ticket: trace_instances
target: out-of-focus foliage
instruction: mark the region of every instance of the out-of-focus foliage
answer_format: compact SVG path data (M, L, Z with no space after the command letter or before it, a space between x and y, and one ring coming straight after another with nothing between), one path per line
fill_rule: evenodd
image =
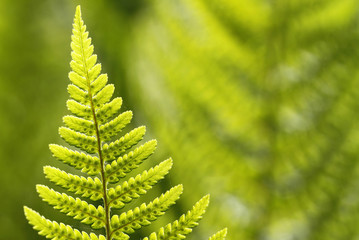
M180 159L175 177L194 187L188 198L209 190L213 193L216 208L210 210L213 226L221 224L229 226L230 239L354 239L358 237L359 204L358 183L358 131L357 116L359 94L358 87L358 2L346 0L316 1L240 1L185 0L181 1L157 1L135 29L137 55L132 55L134 70L131 76L139 86L143 100L143 108L160 141L164 143L175 159ZM151 106L156 106L158 113L154 115Z
M172 156L175 164L170 177L163 185L184 184L182 208L172 213L177 216L207 192L211 194L211 206L192 239L202 239L216 230L228 225L228 239L354 239L358 238L359 196L356 190L358 186L358 115L359 83L358 79L359 49L358 0L225 0L131 1L119 0L95 1L19 1L1 0L0 5L0 69L1 103L0 114L1 144L0 159L1 174L0 203L4 206L0 219L1 232L7 234L0 239L38 239L24 219L21 206L30 202L37 204L36 208L43 212L39 199L33 194L34 184L42 181L41 166L50 159L46 143L58 141L55 130L60 124L60 116L64 115L66 95L56 90L66 88L66 78L69 67L62 64L68 62L70 25L74 6L79 2L88 13L87 22L103 64L120 95L127 100L127 108L134 109L135 125L146 124L163 151L158 158ZM163 219L162 225L173 220Z
M69 36L71 23L71 13L67 17L68 6L55 5L48 2L36 1L19 1L1 0L0 5L0 102L0 197L1 212L0 217L0 239L38 239L38 234L26 225L26 220L20 206L25 203L34 202L33 206L40 205L37 196L33 194L35 182L43 182L41 166L50 158L45 141L52 142L58 140L55 131L61 120L58 115L64 113L63 103L65 99L66 91L62 94L57 89L66 89L67 82L63 80L69 67L58 64L59 59L67 60L68 52L63 50L68 46L68 38L63 33Z

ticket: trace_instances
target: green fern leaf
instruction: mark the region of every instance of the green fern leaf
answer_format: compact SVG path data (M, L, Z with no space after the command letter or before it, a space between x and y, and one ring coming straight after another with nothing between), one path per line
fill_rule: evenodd
M83 105L83 104L71 99L67 101L67 108L74 114L79 117L82 117L88 120L92 119L92 114L91 107L90 107L87 105Z
M37 191L43 200L61 212L85 224L90 225L92 229L105 229L105 236L93 234L81 233L70 226L49 220L27 207L23 209L28 220L41 235L56 240L62 239L121 240L129 239L129 235L143 226L148 225L166 212L169 207L175 203L182 193L183 189L182 184L172 188L148 204L143 203L131 210L117 214L110 210L115 209L121 209L128 203L146 193L160 180L167 174L172 166L172 159L165 160L156 166L124 181L118 185L110 188L109 184L115 184L136 168L153 153L157 145L156 139L149 141L131 151L129 150L142 140L147 129L143 126L134 129L117 140L113 141L129 123L132 118L132 111L119 113L122 103L122 98L115 98L111 101L114 90L114 85L108 84L107 74L101 74L101 65L97 63L97 56L93 54L94 49L81 17L80 7L77 7L73 26L73 32L71 45L72 51L71 71L68 76L71 82L67 88L71 99L67 101L67 107L74 114L65 116L63 120L65 127L59 127L59 134L68 144L79 149L72 150L64 146L53 144L49 146L51 152L57 159L93 177L85 177L71 174L54 167L44 166L44 172L47 179L66 190L82 197L101 202L98 206L93 205L82 199L58 192L44 185L37 185ZM205 211L210 198L206 197L195 205L194 209L181 218L179 222L174 222L180 227L170 236L182 236L190 232Z
M103 198L102 185L101 181L98 177L94 178L89 178L91 177L86 178L64 172L59 169L49 166L44 166L44 172L46 176L49 180L62 187L67 189L68 191L73 192L84 197L88 197L92 200L95 201Z
M90 86L92 93L96 95L100 90L105 87L108 81L108 77L107 74L101 74L95 81L90 84ZM120 105L121 107L121 104Z
M104 141L108 141L109 140L113 137L120 133L125 126L131 121L132 117L132 112L130 111L126 111L118 116L114 119L106 124L100 125L99 132L100 130L100 134L104 140Z
M107 161L112 161L114 160L127 150L129 149L143 139L143 137L145 134L146 128L143 126L135 129L128 133L124 136L114 142L109 143L108 145L107 143L103 145L103 150L104 160Z
M84 232L80 233L80 231L72 228L71 226L60 223L60 224L54 221L51 221L45 218L35 211L27 207L24 207L25 216L34 227L34 229L39 231L39 234L48 238L60 240L80 240L78 239L85 240L106 240L105 236L100 235L99 237L92 233L89 235Z
M103 227L105 224L105 213L102 205L97 208L91 204L89 204L85 201L83 201L78 198L74 199L66 194L62 194L51 189L46 186L41 185L37 185L37 190L40 196L43 200L51 205L53 205L55 209L59 209L60 211L65 213L70 216L72 216L76 219L80 220L84 223L88 224L92 224L92 227L96 229Z
M182 193L183 189L182 185L177 185L179 186L174 187L165 193L160 196L160 197L155 199L147 205L143 203L141 206L122 214L120 216L116 215L112 217L111 221L111 225L115 233L121 231L129 234L133 233L135 229L139 229L142 226L149 225L151 221L157 220L158 216L162 216L171 204L172 206Z
M121 208L131 201L136 198L140 197L140 195L146 194L147 190L151 189L154 184L155 184L166 175L172 166L172 159L167 159L169 160L164 161L155 167L143 172L143 173L138 175L134 178L131 178L115 188L110 188L108 196L109 196L109 205L114 208Z
M227 234L227 230L226 228L222 230L213 235L208 239L210 240L224 240Z
M98 118L98 123L101 124L105 123L116 114L117 114L120 109L122 105L122 99L120 98L115 98L110 102L108 103L103 105L100 109L96 110L96 115Z
M87 92L81 89L75 85L71 84L69 84L67 89L70 96L70 98L74 99L76 101L82 103L80 104L88 105L90 102L89 96L88 96Z
M127 154L119 158L106 166L106 174L109 180L109 182L114 183L118 182L120 178L121 178L125 177L127 173L138 167L139 165L140 164L152 154L156 148L157 144L157 140L152 140L139 147Z
M98 108L102 106L103 104L108 102L111 98L114 92L114 85L110 84L111 85L107 85L101 90L96 94L93 95L93 104ZM92 74L96 74L97 72L95 73L89 73Z
M82 149L82 150L92 154L96 153L97 147L97 141L96 137L86 135L66 127L60 127L59 129L59 133L62 138L68 143L71 145L76 147Z
M63 119L63 121L67 127L76 131L84 134L89 136L93 136L96 134L95 131L95 127L93 122L82 118L80 118L73 116L65 116Z
M54 144L50 144L49 146L50 150L53 154L54 157L67 164L78 169L82 170L82 171L91 175L99 174L101 172L100 159L98 158L82 152L74 151L62 146Z
M183 239L187 238L184 236L188 234L192 231L192 228L198 225L198 222L202 217L209 203L209 195L207 195L197 202L192 209L182 216L177 220L170 224L168 224L160 229L158 233L151 233L149 237L144 238L144 240L148 240L167 239L172 240Z

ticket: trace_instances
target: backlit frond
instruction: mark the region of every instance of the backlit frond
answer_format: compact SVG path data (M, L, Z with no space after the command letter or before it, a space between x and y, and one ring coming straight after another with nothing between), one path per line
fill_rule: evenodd
M121 132L130 122L132 118L132 111L127 111L120 113L122 98L111 99L114 93L114 85L108 83L108 78L106 74L101 74L101 64L97 63L97 56L93 54L94 50L88 33L81 17L80 7L77 7L73 27L73 32L71 45L72 51L72 60L70 64L72 70L69 74L70 83L68 87L69 95L71 99L67 101L67 106L72 115L66 115L63 119L65 126L59 127L59 133L63 140L69 145L77 149L73 150L66 146L50 144L49 148L54 157L66 164L92 177L81 176L74 173L69 173L50 166L44 166L44 172L47 179L71 193L90 199L93 203L54 190L44 185L37 185L37 191L43 200L61 212L73 218L91 226L93 230L104 229L105 236L94 234L81 233L62 223L51 222L26 206L24 210L28 220L41 235L54 240L88 240L127 240L132 233L143 226L148 225L166 212L170 206L174 204L183 192L182 184L174 187L147 204L143 203L133 209L117 214L110 210L115 209L119 210L134 199L140 198L168 173L173 164L171 159L166 160L154 167L124 181L117 185L109 185L117 183L129 173L136 168L156 150L157 140L151 140L131 150L135 146L143 139L146 130L144 126L136 128L120 136ZM186 227L185 231L189 232L188 228L194 227L199 216L190 218L196 211L189 218L189 222L183 223ZM196 208L203 207L202 215L208 202L203 202L201 206L197 203Z

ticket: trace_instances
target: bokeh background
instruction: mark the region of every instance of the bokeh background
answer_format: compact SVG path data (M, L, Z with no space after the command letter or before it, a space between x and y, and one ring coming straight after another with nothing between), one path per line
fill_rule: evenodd
M175 160L169 177L150 193L150 198L179 183L184 183L184 192L179 203L154 226L142 230L132 239L140 239L160 226L172 221L207 193L211 193L211 203L203 220L188 239L206 239L221 228L228 227L228 239L237 240L340 240L359 239L359 1L353 0L152 0L38 0L26 1L0 0L0 240L27 240L40 238L27 222L23 213L23 205L27 205L51 219L82 226L52 209L38 197L34 185L39 183L48 184L41 171L44 165L62 166L50 155L47 144L62 142L57 133L62 116L68 113L66 106L70 51L71 26L76 5L81 4L83 15L99 59L110 80L116 87L116 95L124 98L124 110L131 109L134 113L133 126L147 125L147 138L157 138L159 145L156 154L145 163L149 167L170 156Z

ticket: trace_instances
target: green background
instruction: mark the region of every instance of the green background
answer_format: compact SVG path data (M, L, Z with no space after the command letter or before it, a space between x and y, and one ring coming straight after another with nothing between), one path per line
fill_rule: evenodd
M134 110L133 126L147 125L147 139L156 138L159 143L157 153L143 167L148 168L171 156L175 162L169 176L159 186L149 193L149 199L177 184L184 183L184 192L179 203L154 226L145 228L132 238L140 239L189 210L194 203L207 193L211 193L211 203L204 218L189 239L206 239L221 228L228 227L228 239L264 240L325 239L359 239L359 194L358 190L359 124L359 2L354 0L167 0L109 0L63 1L47 0L19 1L1 0L0 8L0 240L41 239L24 218L23 205L27 205L51 219L73 224L78 228L89 229L52 209L38 197L34 186L39 183L48 184L41 171L44 165L65 167L52 158L47 144L62 142L56 131L62 125L61 118L68 113L66 106L70 51L70 39L75 6L81 3L83 17L92 38L96 53L105 73L116 87L116 95L124 98L124 110Z

